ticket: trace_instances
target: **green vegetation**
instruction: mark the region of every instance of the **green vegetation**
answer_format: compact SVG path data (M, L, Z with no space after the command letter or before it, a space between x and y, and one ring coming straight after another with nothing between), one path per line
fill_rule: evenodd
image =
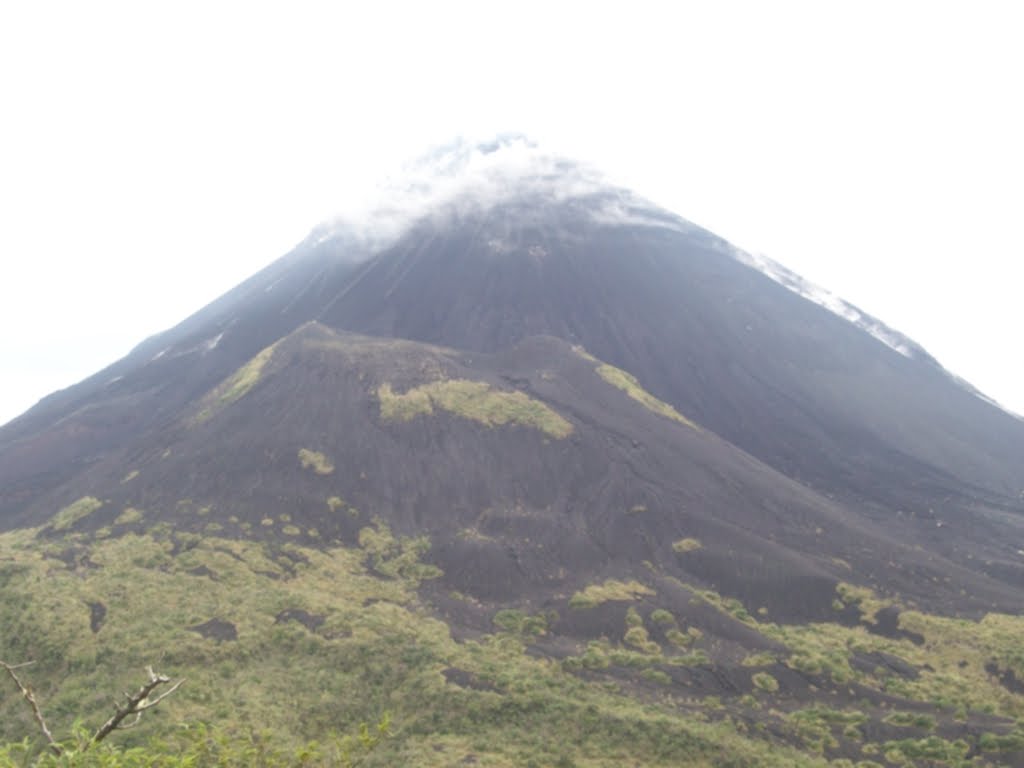
M626 371L601 361L585 350L582 346L577 345L573 347L575 353L584 359L596 364L596 371L605 381L623 391L630 397L652 412L698 430L698 426L678 412L670 405L653 396L642 387L634 376Z
M626 630L623 639L624 643L635 648L644 654L661 655L661 649L659 645L651 640L640 615L634 606L630 606L625 617Z
M103 502L93 497L87 496L79 499L58 511L52 520L52 527L54 531L64 531L72 527L75 523L91 514L103 506Z
M664 626L674 626L676 623L675 617L668 611L664 609L656 609L651 614L650 619L654 624Z
M980 737L979 746L984 752L996 752L1017 751L1024 750L1024 732L1016 729L1013 733L999 735L992 733L985 733Z
M57 743L63 752L60 756L40 750L28 740L0 747L0 768L24 768L30 765L34 768L194 768L198 766L217 766L221 768L289 768L303 766L312 767L351 768L362 763L390 736L390 718L386 715L372 726L363 723L350 734L327 734L325 738L295 747L284 746L267 731L253 731L246 735L231 735L214 728L201 725L182 729L169 740L154 738L145 740L142 745L127 748L108 742L89 748L88 732L77 726L69 738Z
M572 350L579 356L588 361L596 363L600 362L597 358L592 355L581 345L573 345Z
M698 430L698 428L694 423L684 417L670 405L658 399L642 388L634 376L623 370L602 362L596 369L597 373L608 383L622 390L631 398L652 412Z
M636 581L625 582L613 579L609 579L601 584L591 585L573 595L569 602L570 608L581 609L591 608L609 601L632 601L642 596L655 594L654 590Z
M936 736L930 736L923 739L909 739L885 742L884 749L885 758L891 763L908 766L929 765L967 766L979 764L966 758L970 750L970 745L962 739L949 741Z
M927 729L931 729L935 727L935 719L930 715L921 713L897 711L890 714L883 719L883 722L890 725L901 727L910 727Z
M20 696L0 696L0 766L131 767L344 765L334 733L348 734L392 711L392 735L360 764L368 766L426 766L476 763L489 766L556 765L602 768L636 763L652 766L816 766L818 760L741 734L729 723L702 722L669 705L637 700L623 690L586 680L554 661L526 654L526 644L542 636L547 619L511 610L495 614L495 633L455 642L447 625L433 617L419 597L420 580L438 574L424 559L426 540L397 538L379 523L362 529L359 547L306 547L176 533L166 526L97 541L80 534L41 540L33 529L0 534L0 659L33 660L32 683L58 738L73 731L76 720L106 710L114 693L135 687L137 670L152 662L187 684L133 729L118 734L116 743L57 761L40 753L35 725ZM662 657L607 645L592 652L593 663L621 666L662 687L671 685ZM642 584L605 587L613 593L654 594ZM90 603L107 606L101 624L90 627ZM461 670L472 685L446 681L445 670ZM205 636L200 628L232 627L234 633ZM707 656L693 654L676 664L707 662ZM70 548L78 554L72 560L58 556Z
M504 609L497 612L492 620L494 624L505 631L526 637L535 637L544 635L547 630L547 618L542 615L531 615L515 609Z
M115 524L122 525L126 525L140 522L144 516L143 512L133 507L126 507L123 511L115 520Z
M685 553L695 551L702 548L702 544L698 539L692 538L684 538L673 542L672 546L674 551L678 553Z
M303 469L312 469L317 475L328 475L334 472L335 467L331 460L323 453L303 448L298 450L298 458Z
M387 382L377 389L381 418L391 421L408 421L419 415L431 415L436 408L490 427L512 424L535 428L559 439L567 437L574 431L571 423L545 404L517 391L508 392L495 389L485 382L457 379L438 381L412 388L403 394L395 393Z
M275 349L280 342L276 343L262 350L258 354L210 392L201 400L197 414L193 419L193 424L197 425L206 422L222 409L246 395L259 381L267 365L271 361Z
M561 623L551 610L485 604L469 596L458 596L467 610L489 610L490 628L458 642L423 599L428 581L440 577L424 537L399 537L379 520L361 527L357 546L301 546L303 531L286 511L267 516L267 523L290 541L265 543L218 537L219 520L210 509L206 534L175 532L165 523L131 534L117 523L108 537L75 532L74 522L99 509L96 499L71 504L65 528L0 533L0 660L35 660L31 681L58 737L74 732L75 721L106 710L113 692L135 687L137 671L150 662L189 683L115 743L58 763L40 752L36 728L21 698L0 694L0 766L182 766L191 754L195 765L343 765L335 736L393 711L392 735L362 763L368 766L459 764L470 756L481 765L621 765L788 766L877 764L967 766L966 754L982 754L992 764L1011 762L1024 746L1024 697L1002 686L991 667L1024 676L1024 618L991 614L975 622L903 611L898 638L872 634L864 625L781 625L755 620L738 600L692 587L697 612L685 621L701 621L709 604L780 645L745 657L724 646L710 623L702 632L659 605L656 590L639 582L612 579L583 588L568 601L577 610L619 600L603 611L566 620L607 626L606 636L577 641L554 635ZM711 680L720 675L748 675L753 694L696 695L688 679ZM833 706L795 706L802 692L778 672L781 663L800 671L812 693L821 690ZM870 613L879 599L865 589L844 584L836 599ZM570 655L547 656L551 642ZM181 507L198 511L202 502L185 500Z
M779 685L776 679L771 675L765 672L757 672L752 675L751 680L755 687L762 691L772 693L778 691Z
M436 566L421 562L421 558L429 549L429 540L424 536L412 538L404 537L396 539L386 525L380 521L376 521L374 526L368 526L361 529L359 535L359 544L369 555L373 567L377 572L392 578L398 578L417 584L422 581L439 577L442 573Z
M838 599L832 606L840 608L847 605L856 606L861 612L863 620L874 623L878 612L892 605L890 601L880 600L871 589L850 584L841 581L836 588Z

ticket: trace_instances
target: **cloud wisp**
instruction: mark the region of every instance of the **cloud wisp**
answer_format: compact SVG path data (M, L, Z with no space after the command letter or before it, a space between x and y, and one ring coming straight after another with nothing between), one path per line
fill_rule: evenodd
M314 243L336 238L353 239L370 252L387 246L418 222L428 221L440 227L503 204L526 200L537 210L574 201L588 201L579 210L599 223L642 225L683 229L693 226L681 219L646 213L655 207L629 191L613 185L599 170L549 152L521 134L504 134L484 141L461 138L436 148L405 164L399 173L377 186L362 204L352 206L315 229L311 235Z

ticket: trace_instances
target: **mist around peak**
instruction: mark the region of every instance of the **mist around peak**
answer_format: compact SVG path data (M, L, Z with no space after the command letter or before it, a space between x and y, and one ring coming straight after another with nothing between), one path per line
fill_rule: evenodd
M462 137L430 149L402 165L398 172L378 185L361 204L351 205L313 231L314 243L337 238L350 238L370 249L386 248L419 221L430 221L439 228L502 205L526 202L535 210L575 203L580 213L600 223L663 227L682 230L693 227L682 219L662 211L629 190L618 187L596 168L550 151L521 133L504 133L485 139Z

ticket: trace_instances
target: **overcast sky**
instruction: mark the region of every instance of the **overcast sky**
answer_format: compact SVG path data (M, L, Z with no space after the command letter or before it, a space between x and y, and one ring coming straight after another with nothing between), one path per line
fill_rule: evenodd
M355 204L405 160L453 136L515 131L604 169L614 180L755 252L764 253L922 342L943 364L1017 412L1024 412L1024 358L1020 340L1024 197L1024 11L1017 2L883 2L529 3L216 3L5 2L0 9L0 350L0 423L120 357L144 337L167 328L283 253L319 222Z

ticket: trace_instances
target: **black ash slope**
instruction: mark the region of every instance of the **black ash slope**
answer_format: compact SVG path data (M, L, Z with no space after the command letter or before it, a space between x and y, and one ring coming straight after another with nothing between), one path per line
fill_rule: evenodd
M339 541L355 543L362 529L377 519L401 535L428 535L444 589L499 603L558 599L606 578L647 580L652 572L735 596L780 620L833 620L836 584L855 572L864 583L935 609L952 607L974 614L995 606L1014 611L1018 596L1014 588L915 547L915 541L850 513L848 509L785 477L711 433L650 410L597 374L598 362L553 337L534 337L499 355L462 352L403 341L341 334L316 323L305 325L277 344L252 389L233 402L207 398L92 468L33 508L39 519L64 500L87 494L105 500L105 506L71 528L86 532L114 525L124 508L145 510L144 528L160 522L200 532L215 522L223 533L324 544ZM418 386L464 381L486 383L495 393L521 393L566 420L572 432L554 433L523 423L489 424L439 406L405 419L385 415L381 386L402 394ZM685 538L700 542L698 550L678 551L672 544ZM672 609L687 613L686 592ZM302 459L316 453L320 466Z
M783 287L736 258L727 242L615 190L587 188L577 194L552 194L560 179L550 174L483 201L459 194L417 219L386 246L327 229L173 330L147 341L125 359L77 386L53 396L0 431L0 527L40 524L61 504L87 494L136 504L174 521L176 499L204 497L228 508L237 492L251 515L265 514L271 502L306 509L303 526L330 529L318 481L293 466L299 439L320 435L340 465L377 478L355 498L405 532L429 532L454 579L478 580L472 562L496 568L504 561L483 547L455 534L487 511L523 505L548 521L528 534L579 547L587 575L653 558L687 526L705 527L708 548L688 561L702 564L698 578L762 602L817 575L830 585L837 576L820 557L852 561L866 581L956 609L979 611L981 602L1015 610L1024 576L1021 559L1024 424L974 395L926 356L904 357L861 329ZM457 365L490 377L513 375L493 360L523 360L513 377L555 408L575 414L574 458L563 464L515 430L485 431L451 418L386 428L373 421L374 395L338 380L338 392L314 388L310 372L272 375L218 418L191 429L185 426L203 396L259 352L312 320L334 329L442 345L460 351ZM539 373L565 358L564 345L537 336L556 337L632 373L644 387L702 426L704 438L654 425L643 409L602 414L600 389L555 390ZM126 470L176 439L183 444L152 478L143 497L129 499L120 484ZM550 576L547 565L521 552L508 564L507 595ZM655 513L619 519L640 476L643 494L663 503L629 502ZM962 600L933 585L938 575L974 596ZM625 533L635 529L659 544L642 546ZM500 546L518 547L515 521ZM371 381L387 379L372 365L362 371ZM608 488L594 489L596 474L610 478ZM342 376L325 362L321 376ZM396 363L413 347L392 350ZM801 614L816 615L817 598Z

